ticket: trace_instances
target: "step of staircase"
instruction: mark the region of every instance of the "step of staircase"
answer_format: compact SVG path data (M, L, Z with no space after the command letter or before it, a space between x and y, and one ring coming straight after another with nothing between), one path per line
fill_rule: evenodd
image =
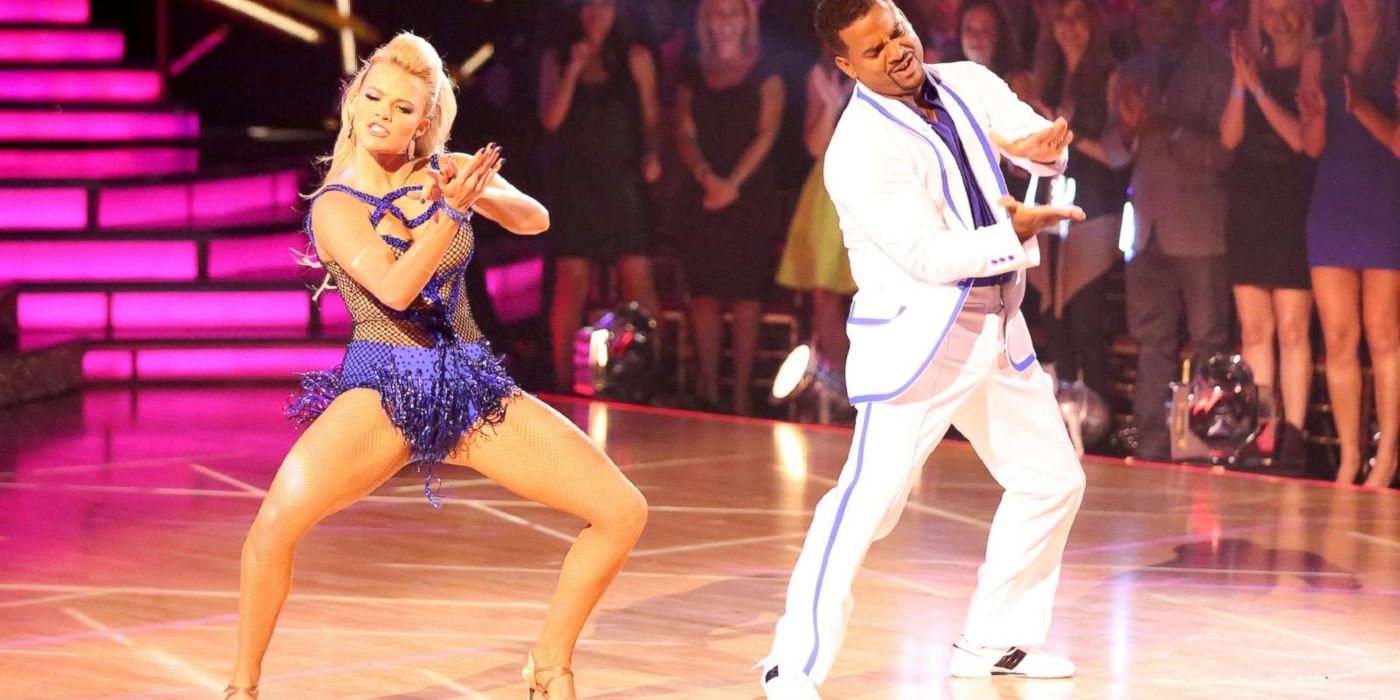
M350 318L338 294L322 294L319 302L311 299L312 278L305 280L174 282L111 282L19 284L0 297L0 308L10 309L19 337L63 336L93 340L115 340L218 337L263 338L313 337L349 331Z
M142 68L72 67L0 67L0 103L41 104L69 103L106 104L151 104L159 101L164 93L159 71Z
M345 350L345 340L276 340L247 338L243 339L130 343L118 342L87 344L81 360L82 377L89 383L165 382L296 381L300 373L329 370L340 364Z
M125 54L125 37L120 30L94 27L8 27L0 26L0 63L79 63L108 64L121 62Z
M133 281L303 281L309 274L298 264L294 253L304 251L308 241L296 223L285 224L248 227L67 233L41 231L0 233L0 286L27 283L66 283Z
M67 147L63 143L40 146L31 145L0 148L0 173L24 173L26 177L42 180L88 178L100 179L184 175L192 174L200 168L200 150L193 146L150 145L132 146L119 144L98 146L87 144L77 147Z
M199 115L193 112L167 108L143 110L22 108L0 108L0 144L97 142L131 144L145 142L167 142L192 141L199 137Z
M69 231L134 228L186 228L284 223L293 217L302 204L301 194L305 168L293 167L267 171L253 166L179 176L115 180L90 180L0 181L0 231Z
M91 16L89 0L0 0L0 24L44 24L81 25L89 22Z

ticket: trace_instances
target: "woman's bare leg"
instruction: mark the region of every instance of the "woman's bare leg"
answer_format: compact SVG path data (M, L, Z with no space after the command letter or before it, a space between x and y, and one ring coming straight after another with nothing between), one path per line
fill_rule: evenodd
M1400 271L1369 269L1362 272L1362 316L1374 377L1376 408L1380 436L1375 459L1375 468L1365 482L1367 486L1384 488L1389 486L1395 475L1397 464L1397 434L1400 430Z
M379 395L370 389L353 389L335 399L325 412L301 435L282 464L253 523L242 550L240 588L238 646L232 685L246 687L257 685L264 656L291 583L294 556L300 539L319 521L370 493L404 466L409 454L406 444L381 407Z
M736 415L745 416L752 415L752 381L760 328L761 306L757 300L734 300L732 308L731 336L732 340L732 357L734 370L733 411Z
M661 312L655 286L652 261L648 256L635 255L621 257L618 262L618 268L623 297L627 300L636 300L649 312L655 315Z
M509 403L504 423L474 439L449 462L472 468L520 496L580 518L587 523L566 556L544 625L532 653L537 667L570 666L576 642L590 614L623 565L646 522L647 508L644 498L611 461L571 422L536 398L526 395ZM551 700L573 699L572 682L562 678L549 686Z
M1277 379L1274 344L1276 330L1272 294L1268 288L1251 285L1234 285L1233 290L1238 312L1241 334L1241 355L1252 371L1256 383L1272 406L1275 399L1274 389L1278 386ZM1268 429L1277 438L1277 425L1271 425Z
M1304 428L1313 376L1313 362L1310 335L1310 325L1313 300L1310 291L1293 289L1276 289L1273 294L1274 317L1276 321L1279 354L1278 373L1285 420L1300 431Z
M699 374L696 392L702 399L716 404L719 399L719 381L723 342L722 305L717 297L697 296L691 300L691 319L694 335Z
M1352 484L1362 463L1363 444L1360 421L1361 408L1362 376L1358 352L1361 329L1360 273L1356 270L1327 267L1313 267L1312 272L1314 290L1325 339L1327 381L1331 411L1340 443L1341 460L1336 482L1340 484Z
M592 267L590 262L581 258L559 258L554 261L555 281L550 310L551 349L553 362L555 390L564 393L572 392L573 383L573 343L583 319Z

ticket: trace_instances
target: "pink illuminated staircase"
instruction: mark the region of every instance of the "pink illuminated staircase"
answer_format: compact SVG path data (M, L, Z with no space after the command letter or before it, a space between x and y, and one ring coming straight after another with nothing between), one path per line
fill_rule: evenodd
M302 248L300 193L307 190L305 159L212 167L200 163L200 116L168 101L159 71L124 64L128 44L121 32L90 25L90 0L0 0L0 373L22 371L32 376L50 357L54 373L78 373L68 381L290 380L296 371L330 368L338 359L348 327L346 312L333 292L312 303L309 290L318 277L296 266L292 250ZM55 380L45 393L64 388Z

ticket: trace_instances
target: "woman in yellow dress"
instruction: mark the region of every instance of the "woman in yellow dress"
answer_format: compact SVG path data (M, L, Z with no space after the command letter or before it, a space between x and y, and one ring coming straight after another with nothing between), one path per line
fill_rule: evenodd
M852 93L853 85L830 61L822 61L812 67L807 80L807 105L804 122L804 141L809 152L817 160L803 186L789 229L776 280L780 285L801 292L810 292L812 297L812 324L814 349L840 369L844 369L848 345L844 324L844 300L856 291L843 241L836 210L825 188L823 178L824 154L838 119Z

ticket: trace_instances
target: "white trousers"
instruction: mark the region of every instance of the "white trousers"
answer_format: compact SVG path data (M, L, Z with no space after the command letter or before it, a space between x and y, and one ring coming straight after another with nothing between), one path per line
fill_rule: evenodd
M893 530L921 468L951 424L967 438L1005 492L992 522L984 565L980 567L964 633L970 644L999 647L1043 645L1046 639L1064 546L1082 497L1084 476L1053 395L1052 379L1035 363L1019 373L1004 359L1004 319L997 314L962 312L937 356L910 391L892 402L858 404L856 430L849 455L836 486L820 500L788 588L786 605L765 668L778 664L783 674L803 673L818 685L825 680L842 643L852 605L851 585L871 543Z

